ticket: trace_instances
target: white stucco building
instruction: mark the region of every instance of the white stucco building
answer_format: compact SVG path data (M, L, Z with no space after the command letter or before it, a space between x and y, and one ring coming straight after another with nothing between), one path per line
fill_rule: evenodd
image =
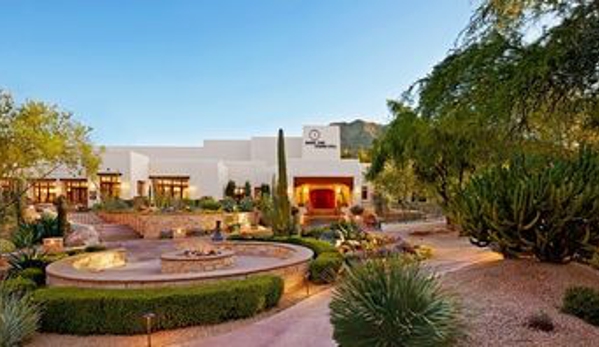
M126 199L158 193L178 198L193 199L209 196L219 199L223 197L225 184L230 180L242 187L247 181L255 188L265 184L270 185L277 172L277 137L253 137L247 140L205 140L203 146L193 147L140 146L107 146L102 155L102 163L96 180L91 181L75 173L57 172L51 178L36 182L31 197L36 202L51 202L57 195L64 194L71 204L92 205L106 195ZM340 132L338 126L304 126L302 137L286 137L285 142L286 151L289 195L296 204L304 204L310 208L326 210L368 201L369 193L363 178L363 165L354 159L341 159Z

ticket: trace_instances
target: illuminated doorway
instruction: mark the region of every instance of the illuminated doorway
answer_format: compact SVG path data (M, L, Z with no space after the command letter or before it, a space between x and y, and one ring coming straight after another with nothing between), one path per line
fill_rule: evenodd
M335 214L339 214L341 208L350 206L352 202L353 177L296 177L294 180L294 199L295 203L305 207L308 214L319 215L325 214L330 215Z

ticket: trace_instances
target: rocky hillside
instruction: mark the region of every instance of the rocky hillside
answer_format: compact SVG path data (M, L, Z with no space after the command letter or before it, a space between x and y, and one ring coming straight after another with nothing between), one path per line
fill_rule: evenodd
M373 122L369 122L358 119L351 122L334 122L329 125L335 125L340 127L341 142L342 152L345 156L356 157L359 151L370 148L374 139L380 135L384 129L384 125Z

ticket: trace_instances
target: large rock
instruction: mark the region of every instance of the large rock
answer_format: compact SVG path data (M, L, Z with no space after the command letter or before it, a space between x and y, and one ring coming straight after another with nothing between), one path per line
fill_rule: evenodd
M66 246L70 247L77 246L92 246L100 244L99 234L93 226L84 224L71 223L71 231L66 238L65 242Z

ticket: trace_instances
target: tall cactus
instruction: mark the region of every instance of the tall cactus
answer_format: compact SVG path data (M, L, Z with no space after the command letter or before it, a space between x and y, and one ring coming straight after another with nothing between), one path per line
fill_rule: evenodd
M599 184L599 155L583 149L576 158L540 160L535 157L513 159L507 166L495 167L472 179L464 191L454 200L452 209L458 223L476 245L485 246L490 243L507 256L515 256L533 254L541 261L562 262L571 260L577 256L584 256L588 249L599 247Z

